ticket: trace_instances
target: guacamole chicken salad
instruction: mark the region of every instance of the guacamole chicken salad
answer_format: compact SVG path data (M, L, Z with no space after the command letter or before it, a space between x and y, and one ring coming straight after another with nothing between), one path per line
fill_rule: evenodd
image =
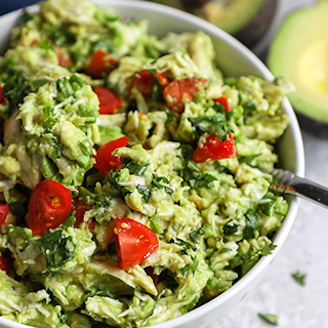
M281 225L288 211L288 204L283 198L270 193L271 172L278 159L274 145L290 123L280 104L291 86L281 78L270 82L254 76L226 77L215 64L215 54L210 37L202 32L177 34L171 33L162 38L148 34L148 22L121 18L112 9L102 9L90 2L79 0L47 0L39 4L39 11L25 11L17 27L13 29L8 49L0 59L0 106L1 128L0 163L0 313L3 318L36 327L90 328L95 327L146 327L166 321L184 314L226 291L252 267L261 256L270 254L273 249L272 235Z

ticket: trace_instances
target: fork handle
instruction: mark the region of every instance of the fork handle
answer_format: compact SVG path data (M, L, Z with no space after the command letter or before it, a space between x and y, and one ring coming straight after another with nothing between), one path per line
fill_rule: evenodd
M271 190L282 194L288 194L301 197L308 200L312 201L323 206L328 207L328 188L319 184L313 182L304 178L298 176L291 172L279 169L276 169L272 171L273 180L271 186Z

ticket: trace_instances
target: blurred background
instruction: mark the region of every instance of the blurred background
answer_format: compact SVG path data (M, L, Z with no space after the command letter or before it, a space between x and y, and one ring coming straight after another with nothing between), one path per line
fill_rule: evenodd
M328 260L326 243L328 227L328 210L324 208L300 199L298 215L292 230L285 244L278 254L269 271L258 286L245 297L247 298L211 328L264 328L270 326L257 316L258 313L270 313L279 316L279 328L309 328L328 327L327 297L328 293ZM314 4L317 0L216 0L217 3L240 3L235 12L231 11L223 13L226 30L240 40L265 62L267 61L268 50L281 25L290 14L300 8L306 8ZM309 179L322 184L328 186L328 123L311 126L312 121L299 116L301 124L305 150L306 168L305 176ZM214 1L206 0L154 0L185 10L210 21L215 25L219 25L220 10L213 6ZM0 0L0 14L36 3L36 0ZM305 286L298 284L291 275L298 271L305 275ZM328 51L321 55L328 61ZM206 12L203 11L205 5L212 5ZM328 76L328 69L319 72ZM282 51L281 58L285 55Z

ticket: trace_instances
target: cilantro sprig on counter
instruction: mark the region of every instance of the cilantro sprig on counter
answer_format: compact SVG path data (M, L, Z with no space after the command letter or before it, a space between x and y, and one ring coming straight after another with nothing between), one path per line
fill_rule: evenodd
M273 325L278 325L278 316L274 314L263 314L259 313L258 315L265 321L268 323L269 323Z
M292 276L295 280L297 282L301 285L303 286L305 285L305 281L306 275L301 273L300 271L295 271L297 272L292 273Z

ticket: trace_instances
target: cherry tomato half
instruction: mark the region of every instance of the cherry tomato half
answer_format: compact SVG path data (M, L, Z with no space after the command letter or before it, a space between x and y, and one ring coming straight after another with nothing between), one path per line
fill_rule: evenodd
M192 160L197 163L204 163L204 162L236 157L236 151L232 134L230 133L228 137L224 142L221 140L214 134L209 135L206 139L202 146L198 146L192 156Z
M151 96L155 80L155 76L148 71L149 70L144 69L136 73L133 77L130 83L129 89L130 95L132 89L135 88L141 93L146 96ZM161 73L160 72L156 72L156 77L158 80L163 90L165 86L169 84L169 82L165 76Z
M192 101L197 93L203 89L207 81L206 79L199 78L193 77L195 78L187 78L175 80L169 83L165 88L163 92L164 98L169 108L181 114L184 110L185 103Z
M116 113L118 109L121 105L122 103L120 98L116 93L109 89L103 86L99 86L94 89L94 91L97 95L100 103L99 110L99 114L109 114Z
M75 228L79 228L80 226L84 221L84 217L85 213L91 209L91 206L90 206L86 204L85 203L82 198L78 197L75 197L73 200L73 215L75 216L76 220L74 226ZM90 230L91 230L92 226L92 218L90 218L86 223L86 228Z
M73 64L73 60L71 58L68 53L64 53L59 47L55 47L56 52L58 60L59 65L63 67L67 67Z
M97 49L99 50L96 50L91 59L86 69L86 73L92 77L95 78L102 78L104 73L105 74L109 74L110 73L112 69L111 67L116 66L118 63L116 59L109 56L109 54L102 49Z
M63 223L70 213L72 205L71 191L59 183L50 179L46 179L39 183L32 192L29 203L28 224L34 235L42 235L44 232L57 227Z
M114 231L115 235L115 242L117 254L119 265L121 269L125 269L131 267L140 263L151 255L158 247L158 239L155 233L150 229L144 225L132 219L121 217L117 217L116 219Z
M0 103L2 103L5 99L3 95L3 89L1 85L0 86Z
M0 225L3 224L8 214L10 207L9 209L9 205L0 205Z
M11 264L9 255L5 252L0 252L0 269L6 272L7 274L7 275L11 276Z
M212 100L214 100L214 102L217 102L221 104L224 108L224 112L229 112L230 110L229 103L228 105L228 100L227 96L224 95L220 97Z
M105 175L109 173L111 170L116 168L122 164L121 159L118 157L113 156L112 153L115 149L123 147L127 145L129 138L125 136L118 139L111 141L97 149L97 155L93 158L95 158L96 162L93 166Z

